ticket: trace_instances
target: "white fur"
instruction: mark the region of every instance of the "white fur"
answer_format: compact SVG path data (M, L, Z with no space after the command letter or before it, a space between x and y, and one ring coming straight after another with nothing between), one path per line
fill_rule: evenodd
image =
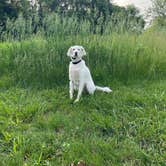
M68 55L71 59L71 61L69 65L69 78L70 82L69 85L69 89L70 99L73 99L73 96L74 90L78 90L77 98L76 98L75 102L78 102L82 94L83 89L84 89L85 87L89 94L94 94L95 90L97 90L109 93L113 91L111 89L107 87L103 87L95 86L95 85L92 78L91 74L88 67L86 65L84 60L82 60L82 57L86 55L85 49L81 46L74 46L70 47L67 53L67 57ZM72 63L77 63L76 65Z

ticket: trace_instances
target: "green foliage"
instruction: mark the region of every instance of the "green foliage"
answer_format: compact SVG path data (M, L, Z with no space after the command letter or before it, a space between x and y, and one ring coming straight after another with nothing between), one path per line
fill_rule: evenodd
M106 32L110 34L113 31L124 32L124 31L141 33L144 27L144 21L142 17L137 14L139 13L135 7L131 7L127 9L119 7L114 6L107 0L101 1L97 0L89 1L90 0L82 1L79 0L75 1L61 1L63 2L55 1L40 1L35 5L30 5L27 0L21 1L8 3L8 5L13 5L18 9L15 17L8 12L9 16L5 16L5 20L4 24L0 29L0 40L8 40L12 39L17 40L25 39L39 33L46 36L52 36L52 33L55 33L54 29L65 33L62 34L68 34L71 30L75 34L79 34L83 31L93 34L105 34ZM5 10L5 7L1 5L0 10ZM13 19L16 17L18 19ZM61 28L58 27L63 27L63 29Z
M76 1L71 0L55 1L46 1L44 0L40 1L40 8L41 8L43 12L47 7L47 12L49 11L48 9L57 13L62 17L67 17L76 16L79 25L80 21L85 20L89 22L90 26L90 32L94 34L104 34L105 30L105 29L110 22L112 22L112 15L114 15L115 20L117 15L121 14L121 19L125 24L132 23L133 23L133 27L137 28L137 25L140 26L141 30L143 29L144 25L144 21L142 17L143 16L138 16L139 12L134 6L131 7L127 9L121 7L117 7L112 4L109 0L102 0L104 1L98 0L91 0L93 1L87 0L74 0ZM116 24L122 24L122 21L119 22L119 21L117 17L117 23L113 25L116 26L118 25ZM130 32L130 28L125 28L125 25L123 25L124 30L129 30ZM113 27L112 25L111 30ZM118 8L118 10L115 9Z
M165 18L166 16L166 0L152 0L153 5L152 8L152 13L155 14L153 15L158 17Z
M165 21L166 15L166 0L153 0L152 3L153 4L150 10L151 13L154 18L153 24L151 25L155 28L154 29L158 30L165 29L166 27L166 19Z
M52 87L58 84L63 85L68 83L68 66L69 60L66 55L68 48L72 45L79 44L84 46L87 52L87 57L84 58L92 73L95 82L99 84L103 82L108 83L112 80L119 80L126 82L137 79L140 80L163 79L166 75L166 70L165 51L166 53L165 44L165 32L156 33L148 31L140 36L126 33L126 34L121 35L114 33L110 36L91 35L89 36L84 35L78 36L64 36L59 35L56 37L50 37L46 39L39 37L19 42L7 43L0 44L0 65L1 75L7 74L8 75L12 74L15 79L15 82L19 83L24 86L34 85L37 86ZM57 34L62 32L56 30Z
M30 9L27 1L19 1L17 5L22 12L16 20L5 18L5 31L1 28L1 40L6 41L0 44L0 165L4 166L25 165L23 166L40 165L60 165L64 166L83 161L88 165L102 166L117 165L164 165L165 161L166 123L165 124L166 114L166 97L165 93L166 83L166 49L165 45L166 41L166 33L164 29L149 29L140 35L135 34L130 32L141 32L144 22L138 14L137 10L131 6L128 9L110 6L109 10L99 1L93 1L94 8L83 15L90 18L77 19L85 12L80 7L80 2L85 3L87 6L89 1L75 1L78 8L75 16L72 11L64 13L62 9L56 8L59 1L45 1L46 7L43 6L44 0L40 4L40 10L36 13L36 6ZM107 85L113 89L113 93L108 95L96 92L94 96L83 95L80 102L74 105L69 99L68 94L68 66L69 60L66 54L69 47L76 44L83 45L87 51L86 62L91 71L93 77L96 84ZM48 12L50 8L54 13L43 15L46 10ZM105 16L108 11L110 15ZM92 36L92 32L97 34Z
M128 32L140 33L142 32L145 25L145 22L142 17L139 13L138 9L133 6L128 6L127 8L123 8L118 6L113 6L113 11L114 11L111 16L111 21L107 24L111 24L111 30L112 28L114 32L115 31L119 33L123 33L127 31Z
M73 16L69 17L62 17L55 13L51 14L45 16L41 23L39 15L35 13L32 16L25 19L21 13L16 20L14 20L8 19L6 23L6 29L4 32L2 29L0 38L4 41L17 40L23 40L29 38L30 38L34 35L39 35L45 37L55 36L78 35L87 35L85 36L92 34L92 30L96 32L94 33L101 34L101 29L103 35L109 35L113 33L113 32L124 33L126 32L131 33L136 33L140 34L144 25L144 21L138 18L138 20L135 16L133 20L132 15L127 15L126 10L122 11L124 12L116 12L108 19L106 24L103 24L103 17L101 17L98 21L97 25L93 28L91 21L87 20L78 20L77 17Z
M93 165L99 166L114 165L165 165L165 155L166 127L165 123L166 115L166 104L165 81L146 82L142 82L132 83L126 86L118 82L113 82L109 85L113 90L113 94L103 94L98 92L92 97L84 94L79 104L73 105L69 100L68 93L68 89L64 87L60 88L38 90L36 89L23 89L14 87L10 87L6 90L0 90L0 166L31 165L51 165L49 166L59 165L66 166L79 161L84 161L88 166Z
M6 0L2 0L4 1L0 1L0 28L2 27L4 31L5 29L5 24L7 19L10 18L16 18L18 13L17 12L17 7L13 4L8 3L8 1Z

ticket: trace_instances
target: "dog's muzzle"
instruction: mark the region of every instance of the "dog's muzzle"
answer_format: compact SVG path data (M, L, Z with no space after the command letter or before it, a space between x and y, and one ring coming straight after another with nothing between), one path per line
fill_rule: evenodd
M75 52L73 57L72 58L74 61L78 56L78 52Z
M77 57L72 57L72 60L75 60L76 58Z

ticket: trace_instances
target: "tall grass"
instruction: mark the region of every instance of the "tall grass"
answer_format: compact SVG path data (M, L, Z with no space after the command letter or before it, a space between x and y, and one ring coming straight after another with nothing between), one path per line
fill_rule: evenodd
M107 19L107 21L104 25L102 16L98 21L100 21L95 25L89 20L88 19L84 20L82 20L75 16L67 17L61 16L55 13L49 14L44 16L42 20L40 20L40 18L37 13L33 13L32 16L25 18L21 13L16 20L8 19L6 22L5 28L0 28L0 40L5 41L19 40L24 40L33 36L33 35L37 35L45 37L73 35L81 35L86 36L92 34L103 34L107 35L112 33L115 32L122 33L127 31L127 32L140 34L142 32L143 28L142 24L132 18L126 16L122 13L115 13Z
M36 37L19 42L0 43L0 66L1 74L6 73L13 75L16 82L22 85L33 85L52 86L56 84L66 84L68 80L68 67L69 59L66 55L67 50L71 45L78 44L83 45L87 51L87 55L85 58L87 65L89 66L95 81L98 83L103 82L107 83L113 80L119 80L123 81L149 79L161 79L166 77L166 50L165 46L166 40L166 32L156 33L147 32L141 35L127 34L120 35L116 33L106 36L93 35L85 36L80 35L72 36L50 37L48 38Z
M54 13L55 14L46 15L43 19L42 23L41 24L39 18L37 15L33 15L33 17L30 17L26 19L21 15L15 20L8 19L6 23L5 31L4 29L3 32L0 28L0 40L4 41L23 40L30 38L34 35L37 36L41 36L46 37L55 36L74 35L79 34L84 35L88 35L91 33L90 30L90 23L86 21L78 21L78 18L74 17L62 17Z

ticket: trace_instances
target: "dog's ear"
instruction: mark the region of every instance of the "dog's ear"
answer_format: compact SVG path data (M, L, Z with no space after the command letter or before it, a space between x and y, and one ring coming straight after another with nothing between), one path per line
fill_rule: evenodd
M73 51L72 47L70 47L67 52L67 56L71 56L72 55L72 51Z
M86 54L86 53L85 49L81 46L82 56L85 56Z

